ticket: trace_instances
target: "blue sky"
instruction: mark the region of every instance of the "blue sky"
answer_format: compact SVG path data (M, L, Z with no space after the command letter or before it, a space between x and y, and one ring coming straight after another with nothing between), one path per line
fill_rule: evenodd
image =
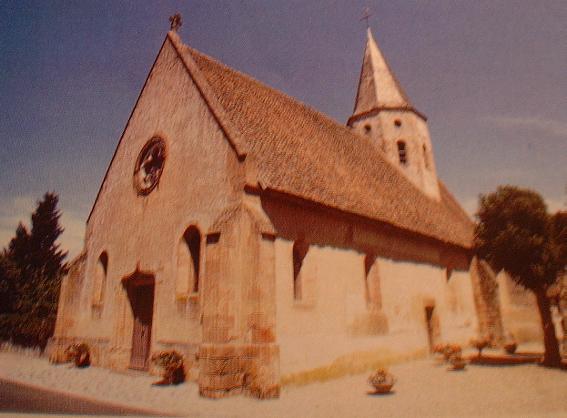
M365 41L365 26L359 19L365 5L374 13L369 22L384 54L416 108L427 115L439 176L469 212L474 212L479 194L492 191L500 184L512 184L540 191L553 211L567 208L567 4L564 0L469 1L451 0L379 1L375 0L281 1L43 1L0 1L0 160L0 247L9 241L19 220L27 222L36 202L46 191L56 191L60 196L65 231L61 243L74 255L80 250L85 221L109 161L148 72L169 27L168 16L179 10L185 19L180 34L186 43L304 102L344 124L352 111Z

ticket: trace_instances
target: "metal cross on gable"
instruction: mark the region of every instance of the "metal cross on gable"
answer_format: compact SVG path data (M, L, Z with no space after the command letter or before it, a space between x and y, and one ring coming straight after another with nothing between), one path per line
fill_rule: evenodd
M369 7L365 7L363 10L363 13L361 19L360 17L360 21L366 20L366 27L369 28L369 19L372 15Z
M177 31L182 25L182 18L180 13L177 13L172 16L169 17L170 25L170 29L173 31L177 32Z

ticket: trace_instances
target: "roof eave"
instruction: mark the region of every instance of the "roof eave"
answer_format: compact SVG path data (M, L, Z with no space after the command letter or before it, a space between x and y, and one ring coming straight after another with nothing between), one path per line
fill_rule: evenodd
M353 115L347 120L347 125L352 127L353 123L361 119L376 115L382 111L397 111L412 112L424 121L427 121L427 117L412 106L387 106L375 107L367 111L361 112Z

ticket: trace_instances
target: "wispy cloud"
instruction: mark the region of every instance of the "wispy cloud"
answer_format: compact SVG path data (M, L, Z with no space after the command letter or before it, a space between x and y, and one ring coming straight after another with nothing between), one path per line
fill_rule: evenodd
M560 137L567 137L567 122L553 120L537 117L517 117L495 116L491 116L484 119L504 129L511 129L515 130L520 129L526 129L537 130L545 134Z
M35 208L38 200L30 196L21 196L13 197L5 196L0 199L0 248L7 246L14 235L17 225L21 222L29 228L31 215ZM64 229L59 241L63 249L69 251L69 260L81 251L83 244L83 239L85 227L82 217L72 212L62 208L62 216L60 222Z

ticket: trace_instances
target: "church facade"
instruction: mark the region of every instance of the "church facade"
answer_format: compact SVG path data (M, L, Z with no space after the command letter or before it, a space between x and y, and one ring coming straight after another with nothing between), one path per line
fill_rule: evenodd
M472 257L473 223L437 176L433 149L425 116L412 106L369 31L353 115L345 126L283 94L185 45L175 31L168 32L128 121L87 220L84 250L72 263L62 285L55 334L49 347L56 361L70 343L81 341L89 344L94 365L116 369L148 369L150 354L171 348L183 353L190 378L198 381L201 395L215 398L242 392L261 397L278 396L281 380L361 354L422 355L438 342L466 343L472 336L489 335L497 344L504 334L494 275L488 266Z

